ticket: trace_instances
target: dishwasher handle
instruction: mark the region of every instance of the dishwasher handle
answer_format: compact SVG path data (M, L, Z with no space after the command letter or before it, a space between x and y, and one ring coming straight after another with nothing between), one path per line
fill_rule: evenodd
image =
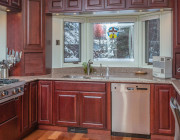
M138 87L135 89L140 90L148 90L148 88L138 88Z

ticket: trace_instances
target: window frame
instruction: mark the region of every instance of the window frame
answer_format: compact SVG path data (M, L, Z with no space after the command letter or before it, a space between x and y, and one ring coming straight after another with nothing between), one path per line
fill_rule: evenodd
M101 64L105 66L116 67L138 67L138 54L139 56L138 47L138 16L119 16L118 18L116 17L102 17L88 18L87 21L88 23L87 27L87 31L89 34L88 38L92 38L88 40L87 41L87 55L89 51L88 59L94 60L93 59L93 39L92 32L93 24L91 23L108 22L113 22L132 23L133 21L134 25L134 57L134 61L125 61L121 60L117 61L93 61L93 66L99 66Z
M64 38L63 43L63 51L64 49L63 54L63 63L67 63L65 64L69 63L73 63L73 64L77 63L81 63L82 61L81 62L82 58L81 56L82 44L82 37L81 39L82 35L81 32L82 34L82 25L81 24L83 23L77 22L67 21L63 21L63 28L64 30L65 22L79 23L80 23L80 30L79 28L80 33L79 38L80 36L80 43L79 41L80 48L79 53L80 57L79 55L79 61L65 62L65 56L64 58L65 50L65 32L63 29L63 40Z

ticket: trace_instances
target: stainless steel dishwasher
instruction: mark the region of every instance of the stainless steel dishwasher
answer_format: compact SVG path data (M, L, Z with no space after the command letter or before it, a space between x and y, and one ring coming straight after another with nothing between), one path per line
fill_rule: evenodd
M112 134L123 136L132 136L135 134L136 137L141 136L149 136L150 134L150 85L146 84L129 84L113 83L111 84L112 98Z

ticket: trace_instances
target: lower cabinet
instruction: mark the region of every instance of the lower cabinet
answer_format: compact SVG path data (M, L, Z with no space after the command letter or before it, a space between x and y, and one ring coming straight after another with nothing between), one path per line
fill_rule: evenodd
M35 80L35 82L27 83L24 88L24 94L22 98L22 123L21 128L22 132L21 136L23 137L28 134L36 128L38 123L37 118L37 103L38 99L37 101L38 89L38 84Z
M151 134L154 135L166 135L173 136L174 134L175 124L174 119L170 106L170 98L176 96L171 85L155 85L154 88L154 90L151 95Z
M55 94L55 112L54 114L55 118L55 122L57 125L66 126L79 126L79 95L78 95L79 93L75 91L56 91Z
M92 128L105 129L106 127L106 100L105 83L99 83L95 84L95 82L91 83L92 82L81 82L83 83L77 82L70 82L72 83L64 82L58 82L60 83L55 83L55 87L54 108L54 113L55 125L64 126L81 127L88 128ZM73 89L78 89L78 91L73 91ZM93 83L94 87L91 87ZM90 89L92 89L92 92L90 92ZM81 87L82 84L82 89ZM100 88L97 87L99 86Z
M105 111L105 93L87 92L81 92L80 95L80 126L88 128L105 128L105 120L106 116Z
M52 124L52 81L39 81L38 86L38 123L41 124Z

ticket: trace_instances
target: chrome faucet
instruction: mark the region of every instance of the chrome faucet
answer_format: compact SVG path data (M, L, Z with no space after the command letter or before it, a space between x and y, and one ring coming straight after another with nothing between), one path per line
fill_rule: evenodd
M87 67L87 74L89 77L90 73L91 64L93 64L93 61L92 63L91 58L88 62Z

